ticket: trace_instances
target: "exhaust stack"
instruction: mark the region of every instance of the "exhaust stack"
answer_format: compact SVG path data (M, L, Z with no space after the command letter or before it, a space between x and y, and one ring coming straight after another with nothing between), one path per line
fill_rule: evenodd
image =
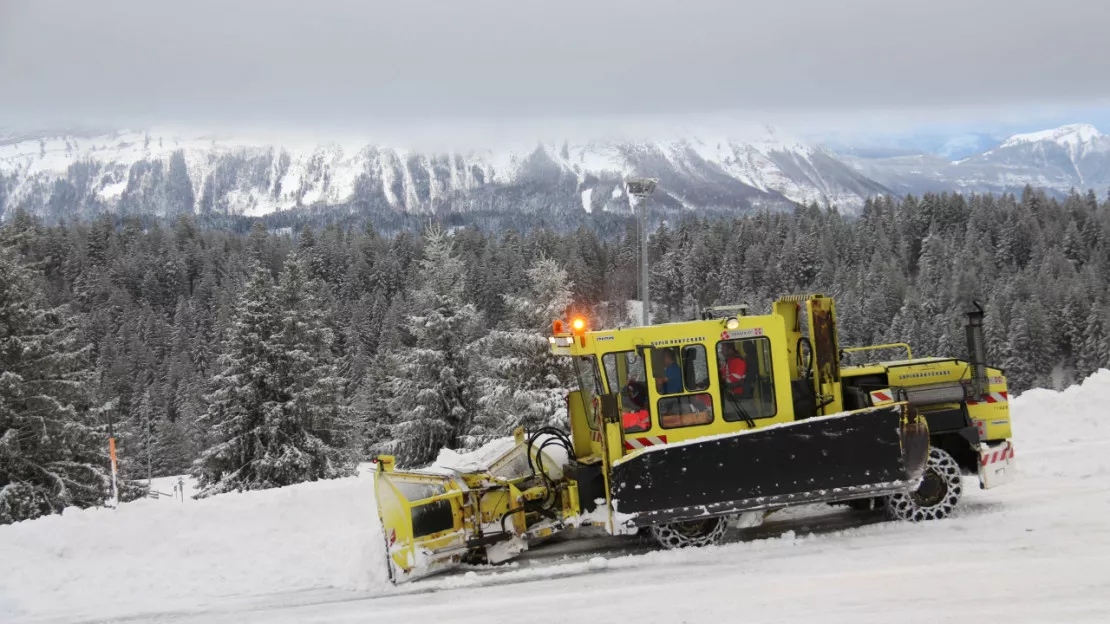
M986 313L977 301L973 301L976 310L967 313L968 321L966 328L966 335L968 350L968 359L971 370L971 380L972 398L977 399L986 395L988 391L988 386L985 339L983 329L983 319Z

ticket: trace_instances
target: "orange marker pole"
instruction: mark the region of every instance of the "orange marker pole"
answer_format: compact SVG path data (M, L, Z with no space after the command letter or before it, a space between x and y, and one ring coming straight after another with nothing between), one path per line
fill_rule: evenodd
M114 437L109 437L109 447L111 466L111 499L113 508L118 507L119 499L118 500L117 469L116 442Z

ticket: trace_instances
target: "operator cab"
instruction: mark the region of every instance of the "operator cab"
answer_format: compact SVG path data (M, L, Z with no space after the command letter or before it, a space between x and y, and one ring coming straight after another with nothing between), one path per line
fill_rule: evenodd
M581 426L584 455L601 455L603 446L622 446L623 453L684 440L747 430L842 410L833 300L817 295L776 300L771 315L749 315L746 305L709 309L701 320L607 330L590 331L581 317L568 324L556 320L550 340L554 354L572 356L580 390L570 395L572 426ZM621 439L603 443L603 410L608 403L613 422L620 422ZM803 320L806 326L817 328L812 340L802 332Z

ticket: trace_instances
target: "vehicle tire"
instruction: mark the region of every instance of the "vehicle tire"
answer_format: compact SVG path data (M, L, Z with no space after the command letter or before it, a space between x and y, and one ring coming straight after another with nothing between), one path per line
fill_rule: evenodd
M887 513L894 519L910 521L936 520L947 517L956 507L962 494L962 480L960 467L952 456L942 449L931 447L925 472L917 489L911 492L897 493L886 498Z
M674 549L715 545L721 542L728 525L727 519L722 517L650 526L650 535L659 545L666 549Z

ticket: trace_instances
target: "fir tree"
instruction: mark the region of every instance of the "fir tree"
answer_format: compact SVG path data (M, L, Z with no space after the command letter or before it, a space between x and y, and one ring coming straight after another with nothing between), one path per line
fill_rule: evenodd
M224 368L214 379L215 391L208 396L209 407L202 421L212 429L215 444L203 452L194 469L203 496L234 490L275 488L303 481L350 475L355 465L348 449L349 416L341 400L341 382L335 374L333 357L330 351L334 337L325 330L314 301L305 284L303 269L294 258L287 263L276 292L267 269L257 265L239 302L219 364Z
M0 245L0 525L62 511L66 506L86 507L103 504L109 493L105 437L96 431L88 405L91 378L87 347L78 342L75 329L62 310L47 307L38 292L32 273L22 266L9 250Z
M565 318L572 301L572 284L567 277L567 273L552 260L540 257L528 271L529 289L522 295L504 295L508 327L492 331L475 344L482 365L481 398L478 402L480 414L470 435L471 444L509 433L521 424L530 430L545 425L566 426L565 390L570 384L570 374L567 359L552 355L547 338L552 320Z
M406 320L404 327L412 346L394 352L397 373L388 381L388 410L398 418L390 427L391 440L385 447L410 465L419 465L432 461L441 448L457 448L464 442L476 404L475 380L472 371L472 343L482 320L475 306L463 300L464 272L462 260L453 252L452 240L441 231L433 229L428 232L420 273L421 287L413 294L415 310Z

